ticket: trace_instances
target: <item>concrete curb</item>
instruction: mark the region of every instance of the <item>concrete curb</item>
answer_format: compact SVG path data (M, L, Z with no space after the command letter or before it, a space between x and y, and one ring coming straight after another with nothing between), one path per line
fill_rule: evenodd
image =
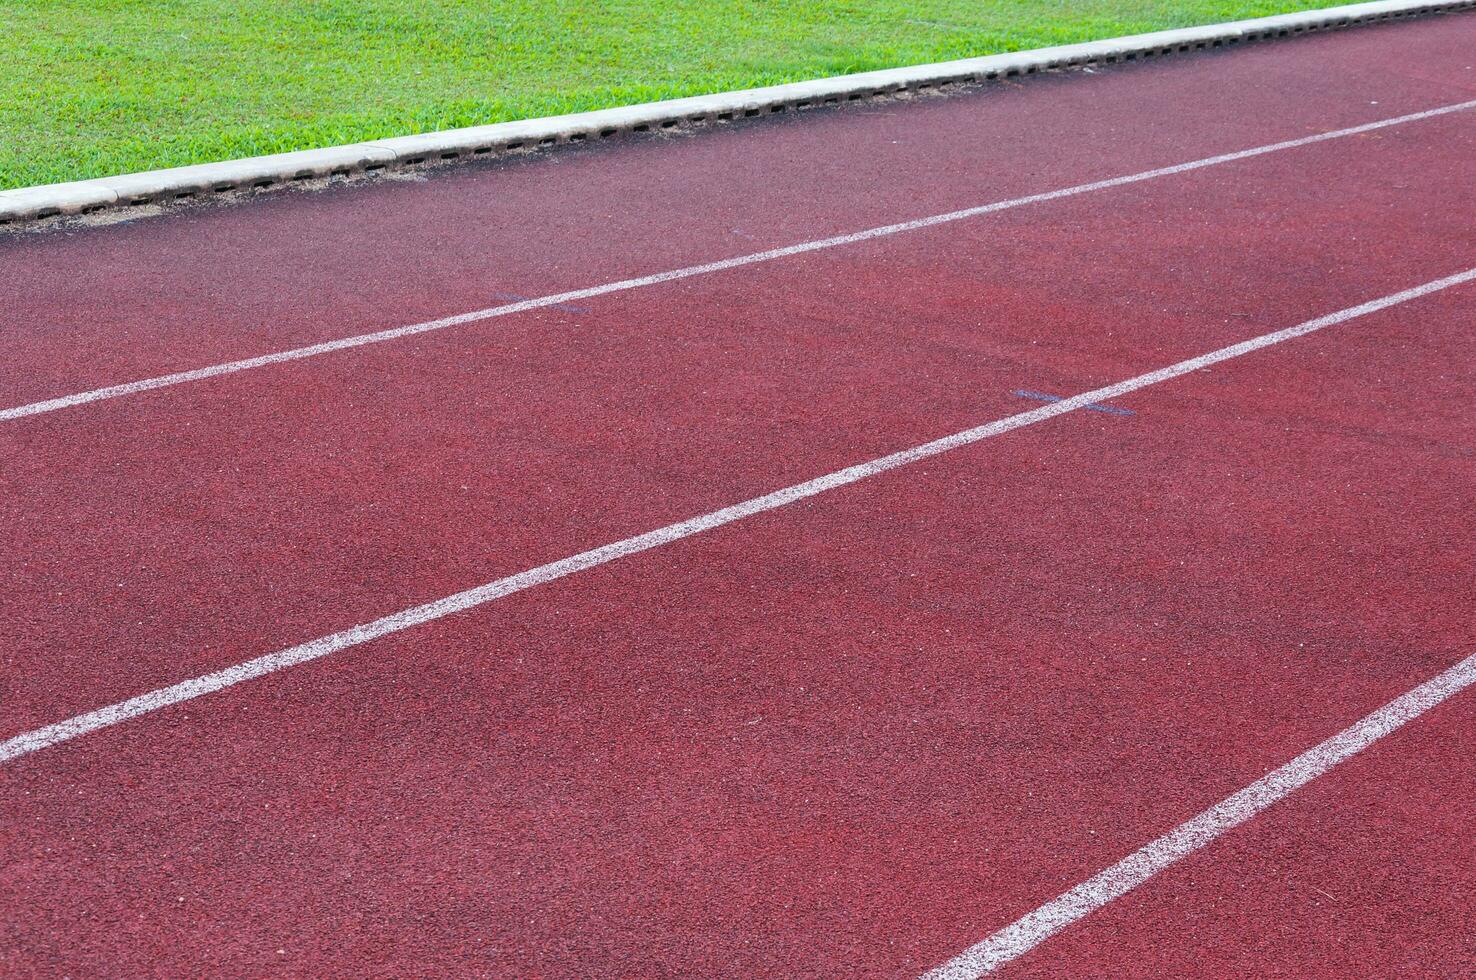
M580 113L413 135L338 146L79 181L0 191L0 226L27 220L99 211L105 208L167 202L210 194L287 185L312 178L370 172L603 139L623 133L667 130L951 85L973 83L1067 67L1116 62L1442 12L1476 8L1476 0L1381 0L1310 11L997 55L856 74Z

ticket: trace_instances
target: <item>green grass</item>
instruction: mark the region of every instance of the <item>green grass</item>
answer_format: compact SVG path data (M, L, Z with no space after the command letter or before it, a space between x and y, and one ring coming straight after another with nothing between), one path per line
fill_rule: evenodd
M0 189L596 108L1332 5L1292 0L847 0L821 3L779 0L266 0L0 0Z

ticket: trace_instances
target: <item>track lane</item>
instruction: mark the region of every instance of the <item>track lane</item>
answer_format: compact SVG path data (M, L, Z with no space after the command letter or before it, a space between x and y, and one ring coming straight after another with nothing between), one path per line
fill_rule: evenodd
M6 736L682 518L1024 409L1021 386L1073 393L1370 298L1369 289L1399 289L1470 260L1459 236L1462 167L1476 175L1464 127L1445 121L1431 131L1374 141L1352 162L1323 147L1316 171L1269 158L1245 166L1274 193L1238 171L1198 175L1187 189L1131 188L1105 212L1087 200L1060 202L1030 221L1020 214L991 228L954 226L801 261L616 299L582 313L546 310L490 334L427 338L413 350L375 350L372 372L324 362L209 390L204 401L154 403L157 414L110 410L98 417L41 417L0 435L15 446L5 533L12 551L34 557L9 570L0 603L19 628L14 653L30 667L11 676ZM1460 178L1412 193L1405 172L1440 168ZM1332 177L1355 181L1363 191L1352 204ZM1099 261L1121 271L1115 276L1083 274Z
M518 298L513 294L497 292L500 304L447 317L344 337L338 339L74 393L0 410L0 421L12 421L184 385L206 382L236 374L406 339L541 309L558 308L581 312L576 302L685 280L939 226L1002 212L1155 180L1338 139L1351 139L1377 134L1385 129L1476 110L1476 99L1349 128L1192 161L1172 166L985 204L918 219L666 271L533 298Z
M1011 920L1061 880L1077 880L1435 672L1449 650L1476 643L1464 617L1471 558L1443 544L1471 533L1470 459L1400 440L1443 425L1448 405L1416 389L1460 351L1475 298L1452 292L1140 394L1134 420L1081 413L748 522L379 643L370 672L344 657L71 744L5 769L15 854L6 887L25 895L3 925L19 946L73 970L97 963L397 972L416 966L538 972L896 973L928 968L977 938L979 922ZM1445 396L1476 392L1476 379L1445 373Z

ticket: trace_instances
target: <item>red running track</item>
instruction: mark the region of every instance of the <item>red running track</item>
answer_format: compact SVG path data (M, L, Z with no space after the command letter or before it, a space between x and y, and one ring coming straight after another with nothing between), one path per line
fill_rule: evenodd
M1469 352L1476 288L1467 284L1114 401L1132 416L1080 411L0 764L0 963L10 973L915 974L937 965L1476 650L1472 626L1476 367ZM1017 390L1070 395L1476 266L1476 112L1459 113L854 245L4 423L0 616L8 624L0 740L568 555L1038 405ZM12 405L539 295L1210 156L1476 99L1476 18L1448 17L1177 60L447 174L0 243L0 286L19 315L0 389ZM1457 744L1470 703L1458 698L1011 964L1040 974L1458 972L1471 964L1469 782Z

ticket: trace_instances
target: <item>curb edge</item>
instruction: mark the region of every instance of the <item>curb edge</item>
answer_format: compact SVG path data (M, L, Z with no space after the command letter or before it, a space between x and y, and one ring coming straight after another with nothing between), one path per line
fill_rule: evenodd
M856 74L577 113L381 139L343 145L0 191L0 229L18 222L193 198L197 195L287 186L302 180L496 156L512 152L593 141L631 132L642 133L739 119L952 85L983 82L1048 70L1124 61L1450 11L1476 10L1476 0L1379 0L1316 10Z

